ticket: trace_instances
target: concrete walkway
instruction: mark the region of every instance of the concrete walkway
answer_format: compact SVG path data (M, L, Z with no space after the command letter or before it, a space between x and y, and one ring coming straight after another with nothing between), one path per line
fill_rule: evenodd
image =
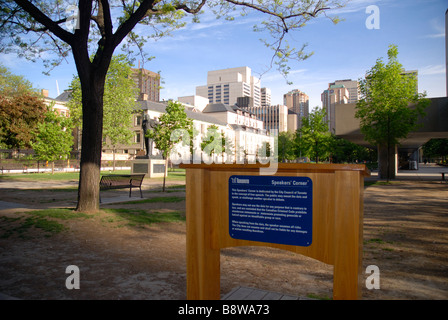
M8 190L8 192L14 192L14 190L49 190L51 189L78 188L78 181L41 181L1 180L0 178L0 199L1 197L2 189ZM129 197L129 189L121 189L116 192L121 193L123 195L111 194L109 191L102 195L100 205L123 202L143 200L140 196L139 190L133 190L132 197ZM33 208L28 205L20 203L4 201L0 200L0 211L2 210L17 209L39 209L37 208ZM143 181L142 187L142 191L154 190L162 188L162 181L157 179L148 179ZM184 181L167 181L166 186L174 186L179 184L184 185ZM48 203L48 208L52 207L52 205ZM61 207L61 202L56 205ZM74 205L74 203L70 203L70 205Z
M438 181L442 182L442 172L446 173L445 174L445 179L448 179L448 167L440 166L433 163L429 164L419 163L419 170L398 170L395 180L405 180L428 181ZM374 179L378 179L378 172L374 171L371 174L370 180Z

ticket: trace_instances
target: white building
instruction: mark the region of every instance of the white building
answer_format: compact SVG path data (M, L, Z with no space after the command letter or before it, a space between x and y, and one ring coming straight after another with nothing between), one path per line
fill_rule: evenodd
M284 105L277 105L273 106L269 105L271 106L254 107L246 109L255 115L256 118L260 119L263 123L265 129L272 134L277 135L278 133L288 131L288 116L294 116L294 114L289 115L288 108ZM294 131L296 130L296 126L295 126L293 130ZM296 121L297 117L295 116Z
M194 111L198 112L202 112L209 103L209 99L201 96L195 95L191 96L186 96L180 97L179 96L178 101L182 103Z
M204 97L209 99L210 103L222 103L228 105L233 105L237 103L237 98L242 97L249 97L253 98L254 106L257 107L261 106L261 94L260 81L258 78L251 76L251 69L248 67L239 67L220 70L209 71L207 77L207 85L196 87L196 95Z
M267 88L261 88L261 106L271 106L272 101L271 100L271 89Z
M263 144L268 142L273 146L273 138L270 137L265 130L263 121L259 119L251 112L247 109L231 106L221 103L209 104L202 112L203 114L216 119L216 120L227 124L226 137L231 141L232 149L231 153L235 156L230 160L239 162L241 158L246 157L249 162L255 162L257 156L257 152L262 148Z
M218 163L225 162L238 162L243 161L239 158L245 157L250 162L255 162L258 150L268 141L272 146L274 142L272 137L268 136L263 128L263 122L257 119L246 110L242 110L235 107L230 107L223 104L208 104L201 112L202 106L196 106L191 104L193 101L204 102L200 97L190 96L192 97L181 97L179 102L183 103L188 117L193 120L194 131L196 135L193 139L193 152L192 159L189 159L190 153L189 148L178 148L179 154L183 154L183 161L205 161ZM219 132L226 138L229 143L226 153L223 157L220 155L214 155L212 160L202 152L201 144L208 130L212 126L217 127ZM140 101L141 107L144 113L148 115L150 119L157 120L165 112L166 108L167 102ZM157 156L160 152L154 148L150 152L150 156ZM143 150L143 135L140 140Z

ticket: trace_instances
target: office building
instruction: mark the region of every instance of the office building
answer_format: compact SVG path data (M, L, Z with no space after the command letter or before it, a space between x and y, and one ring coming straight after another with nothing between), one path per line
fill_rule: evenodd
M160 99L160 74L139 67L138 69L131 68L132 74L132 78L133 78L138 89L138 91L136 99L139 101L153 101L158 102Z
M238 97L237 100L236 106L243 109L248 108L253 108L254 106L254 99L250 97Z
M270 106L271 104L271 90L268 88L261 88L261 106Z
M358 81L353 80L349 79L344 79L346 80L337 80L333 83L329 83L329 87L334 86L342 85L347 89L349 94L348 97L348 103L356 103L359 99L359 92L358 90L359 86Z
M266 106L246 108L249 112L255 115L255 117L263 121L264 128L267 132L274 133L284 132L288 130L288 108L283 105L276 105L272 106Z
M330 83L329 88L321 94L322 107L326 112L326 119L325 119L328 124L330 132L335 132L335 109L338 104L347 104L349 99L349 92L347 88L343 85L335 85Z
M255 107L261 106L261 94L260 81L258 78L251 76L251 69L247 67L240 67L236 68L232 68L212 71L208 71L207 80L207 85L196 87L196 95L208 98L211 104L216 103L222 103L228 105L236 105L238 97L249 97L253 98L253 103Z
M297 115L298 124L297 122L297 128L301 128L302 118L304 117L308 117L309 113L309 96L303 92L297 89L296 89L284 94L284 105L286 105L288 109Z

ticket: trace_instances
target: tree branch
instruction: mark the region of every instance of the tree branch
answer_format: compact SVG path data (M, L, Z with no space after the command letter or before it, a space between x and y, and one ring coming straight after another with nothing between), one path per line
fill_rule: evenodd
M183 4L179 4L174 7L178 10L182 10L186 12L191 14L195 14L199 13L203 6L206 4L207 0L202 0L202 2L195 8L189 8L187 5Z
M256 5L252 3L248 3L243 1L233 0L224 0L227 2L234 4L234 5L246 7L266 14L275 16L275 17L279 18L283 21L284 20L301 16L307 16L316 17L319 12L324 10L328 10L331 8L327 7L319 8L321 1L319 1L314 10L310 12L308 11L303 11L298 13L285 16L283 16L268 9L258 5Z
M132 30L138 22L142 20L150 9L152 9L155 4L158 0L144 0L140 5L135 12L133 12L130 16L124 23L119 26L117 30L113 36L113 45L114 47L118 46L121 42Z
M99 14L101 11L104 30L104 36L109 39L112 35L112 22L110 10L109 1L107 0L100 0L99 3Z
M119 27L115 33L114 38L115 36L114 42L118 45L130 31L132 31L133 27L140 21L148 14L161 14L166 12L160 9L154 9L154 6L160 1L156 0L144 0L140 5L136 11L132 13L128 19ZM204 6L208 0L202 0L200 4L199 4L194 8L189 7L185 4L181 3L176 4L174 7L175 10L182 10L186 12L191 14L195 14L199 13Z
M27 0L14 0L21 8L29 13L31 17L41 24L63 41L69 44L72 44L74 39L73 34L63 29L59 25L60 21L55 22L48 17L29 1Z
M27 26L19 22L13 21L7 21L7 22L18 26L24 30L24 31L31 32L37 32L35 33L45 32L49 30L49 28L44 26L45 27L39 28L34 28ZM64 18L54 22L57 24L60 24L66 22L67 20L68 19ZM0 26L0 27L1 28L4 25ZM6 24L6 21L5 22Z

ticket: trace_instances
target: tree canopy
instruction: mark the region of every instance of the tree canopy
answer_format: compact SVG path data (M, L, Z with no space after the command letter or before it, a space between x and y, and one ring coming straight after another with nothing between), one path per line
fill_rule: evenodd
M48 106L44 121L38 124L38 132L36 136L36 141L31 144L37 155L38 159L52 162L52 174L54 171L54 161L62 159L68 158L73 144L73 139L72 132L73 126L72 119L58 114L53 110L51 106Z
M288 131L286 132L280 132L278 136L278 161L283 162L287 160L293 160L300 156L301 155L296 155L295 151L296 149L295 137L293 133Z
M8 68L0 65L0 147L17 149L22 148L31 148L31 142L34 138L37 131L37 124L43 121L44 115L46 108L42 98L30 82L22 76L16 75L11 73Z
M398 60L398 50L396 45L390 45L388 52L388 63L386 64L381 58L377 60L376 64L367 72L365 79L360 79L360 89L361 97L357 104L357 109L356 116L361 120L361 131L367 140L375 145L387 143L394 145L398 144L400 138L406 138L407 134L415 127L419 116L424 115L424 109L427 105L427 101L423 99L427 93L417 93L417 78L412 74L406 74L405 70ZM414 108L408 107L412 103L416 104Z
M356 106L357 110L355 116L360 119L360 128L367 141L386 150L386 162L383 171L380 163L380 177L393 178L392 161L391 156L394 152L395 146L400 143L400 139L406 138L410 131L416 128L419 116L424 116L424 110L429 103L429 99L424 99L426 93L418 93L417 88L417 77L411 73L405 73L405 70L398 60L398 49L396 45L390 45L388 51L388 61L386 64L382 58L377 59L375 64L367 73L364 79L360 79L359 89L361 97Z
M446 164L446 160L448 155L448 139L444 138L435 138L428 141L428 142L423 145L423 154L425 158L425 159L430 158L434 158L441 157L442 159L442 163Z
M265 36L261 40L263 44L274 51L271 62L284 74L288 73L288 61L292 59L304 60L314 53L305 51L307 44L302 44L298 49L291 45L288 35L306 26L309 21L323 15L335 23L340 21L339 17L327 15L329 11L343 7L349 0L261 0L257 1L243 0L147 0L129 2L117 0L80 0L78 6L71 0L0 0L0 52L16 52L20 56L35 61L42 58L47 68L46 73L68 58L71 52L77 60L75 51L96 57L92 64L100 62L108 47L115 48L121 45L120 50L133 56L138 55L147 59L151 58L144 48L149 39L156 39L169 35L172 31L184 27L190 21L194 23L200 22L201 16L206 11L214 13L216 17L232 21L239 15L244 17L250 14L260 14L260 19L254 26L254 31L263 32ZM145 26L145 32L139 32L134 28L138 25Z
M223 133L219 129L217 125L212 125L207 128L207 131L204 135L201 140L201 150L208 158L206 162L213 162L213 156L223 157L224 158L216 161L230 161L231 157L234 153L233 147L233 142ZM227 159L223 156L226 155Z
M191 143L190 139L193 125L193 121L187 117L184 106L180 102L169 101L166 108L166 112L159 117L158 122L159 122L154 129L147 131L147 136L154 141L156 147L161 153L166 162L166 169L167 166L170 154L176 144L183 143L189 148ZM163 185L163 191L165 191L166 170L165 171Z
M105 138L105 147L111 148L115 156L116 147L120 144L130 144L135 132L131 130L132 124L132 117L137 108L137 104L135 100L137 93L137 88L132 78L132 73L130 63L125 55L121 54L113 56L106 77L103 99L104 116L103 121L103 136ZM74 76L70 86L71 92L71 98L67 104L70 109L70 114L74 121L78 126L82 127L82 92L80 82L78 76Z
M25 94L36 94L37 90L33 86L31 82L26 79L22 76L13 74L9 71L9 69L1 65L0 66L0 95L7 97L16 97Z
M314 158L317 163L324 158L329 156L330 152L330 145L332 137L329 131L327 122L325 122L326 114L325 110L317 107L312 110L309 116L302 119L302 126L299 130L299 147L303 152L305 154L311 158Z

